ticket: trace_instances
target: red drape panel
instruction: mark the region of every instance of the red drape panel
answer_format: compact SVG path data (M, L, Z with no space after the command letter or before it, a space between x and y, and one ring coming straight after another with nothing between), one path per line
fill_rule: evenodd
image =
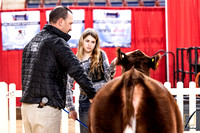
M165 45L165 12L164 8L154 7L156 8L136 7L133 8L129 7L92 7L70 7L70 9L85 9L85 28L93 27L93 9L108 9L112 10L123 9L129 9L132 11L131 32L131 48L120 48L125 52L133 51L134 50L139 49L148 55L151 56L161 49L166 50ZM19 91L21 88L21 72L22 54L22 50L2 51L2 44L1 33L0 35L0 67L0 81L3 81L7 83L15 83ZM162 58L159 65L157 70L155 72L151 71L151 77L152 77L164 83L165 81L165 58ZM40 19L41 19L40 23L41 29L46 23L46 15L45 11L53 8L45 8L41 9L28 9L31 10L40 10ZM116 48L101 48L106 52L110 62L116 57ZM117 67L116 77L121 75L121 68ZM17 103L17 107L21 104L18 98ZM77 49L73 47L73 52L76 53Z
M187 48L191 47L200 46L200 1L198 0L166 0L168 1L167 5L168 11L168 45L169 51L171 51L175 53L176 56L176 48ZM184 55L185 64L184 66L186 71L189 71L189 66L186 55L185 57ZM186 86L184 87L188 87L189 77L186 73L185 81L184 85ZM172 62L172 58L170 57L169 69L171 70L173 66ZM170 71L170 77L172 77L172 71ZM170 81L172 81L172 78L170 78ZM180 62L179 65L181 65Z
M140 49L146 53L146 54L151 56L157 52L159 50L166 50L165 37L165 13L164 8L134 8L133 11L133 24L132 22L133 28L133 34L132 32L133 40L132 49ZM152 77L164 83L166 81L165 78L165 58L162 58L160 62L160 64L155 72L151 71L151 77Z

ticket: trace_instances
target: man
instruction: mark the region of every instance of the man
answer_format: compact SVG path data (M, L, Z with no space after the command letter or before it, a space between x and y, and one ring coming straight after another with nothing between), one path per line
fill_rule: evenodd
M66 79L68 74L76 80L79 85L83 88L89 99L93 98L95 94L95 89L94 89L91 81L88 77L77 58L72 51L67 43L70 38L68 32L72 30L71 25L72 27L73 19L72 11L67 8L62 6L57 6L59 7L54 8L49 15L49 20L50 24L45 25L41 32L36 35L26 46L23 51L22 68L22 96L20 100L22 103L22 118L25 130L26 133L60 133L61 109L65 107L66 99ZM76 112L71 113L74 120L76 116Z

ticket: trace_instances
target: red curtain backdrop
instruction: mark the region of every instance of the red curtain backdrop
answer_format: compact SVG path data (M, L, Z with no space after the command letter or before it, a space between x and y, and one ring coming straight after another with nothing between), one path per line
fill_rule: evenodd
M166 50L165 25L165 9L158 7L150 7L152 8L144 7L120 7L116 8L112 7L106 8L108 7L69 7L72 9L85 9L85 28L93 27L93 9L103 9L118 10L129 9L132 11L131 32L131 48L120 48L125 52L133 51L134 50L139 49L148 55L151 56L159 50ZM22 54L22 50L2 51L2 33L0 36L0 82L5 82L9 84L14 83L16 84L17 90L21 90L21 72ZM156 71L151 71L151 77L155 78L163 83L166 81L165 78L166 77L165 70L165 58L162 58L158 67ZM42 9L27 9L30 10L40 10L40 19L41 19L40 23L41 29L46 23L46 15L45 11L53 8L46 8ZM107 53L110 63L116 56L116 48L101 48ZM115 77L121 75L121 68L117 66L117 71ZM17 106L21 105L18 98L17 100ZM73 52L76 53L77 49L73 48ZM3 10L6 11L14 11L12 10ZM1 27L0 32L1 33Z
M176 48L183 48L196 47L200 47L200 1L198 0L167 0L167 4L168 16L167 15L168 21L168 45L169 51L173 51L176 55ZM185 62L184 69L188 71L189 71L189 67L187 59L187 57L185 56L183 57ZM188 87L189 79L189 77L186 73L185 81L184 83L185 87ZM173 64L170 62L172 62L172 58L170 57L169 69L172 70ZM170 71L170 76L171 78L173 74L172 71ZM195 76L193 74L193 82L194 80ZM170 78L170 82L174 79ZM181 65L180 62L179 65Z

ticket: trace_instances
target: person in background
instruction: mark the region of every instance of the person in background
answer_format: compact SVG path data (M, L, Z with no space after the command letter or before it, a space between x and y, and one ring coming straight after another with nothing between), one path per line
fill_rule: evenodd
M72 11L64 6L57 6L50 12L49 16L49 20L50 24L45 25L41 31L26 45L23 51L22 64L22 71L21 75L22 81L22 96L20 100L22 103L21 112L22 110L22 119L24 127L26 133L60 133L61 113L61 109L65 107L66 103L66 86L67 74L74 78L81 87L89 99L92 99L96 93L92 83L77 57L74 54L67 42L70 38L68 32L72 30L73 18Z
M100 41L97 33L94 29L90 28L87 28L83 33L80 38L77 53L76 55L81 62L90 79L91 79L94 85L96 92L107 82L113 78L115 74L116 68L115 66L116 58L112 61L110 65L109 64L108 59L106 53L102 50L100 48ZM84 88L80 87L79 108L79 120L82 122L87 125L88 113L89 108L90 106L90 102L88 97L84 91ZM76 116L75 110L73 104L72 90L74 82L75 81L73 77L69 77L67 83L67 106L70 111L70 117L74 119ZM89 131L82 125L80 125L80 133L86 133Z

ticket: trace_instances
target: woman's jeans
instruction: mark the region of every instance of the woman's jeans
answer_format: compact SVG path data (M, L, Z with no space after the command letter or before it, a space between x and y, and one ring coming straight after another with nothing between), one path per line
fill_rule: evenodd
M90 106L90 102L86 95L80 95L79 100L79 120L84 123L84 124L88 126L88 111ZM80 133L88 133L88 129L81 124L80 125Z

